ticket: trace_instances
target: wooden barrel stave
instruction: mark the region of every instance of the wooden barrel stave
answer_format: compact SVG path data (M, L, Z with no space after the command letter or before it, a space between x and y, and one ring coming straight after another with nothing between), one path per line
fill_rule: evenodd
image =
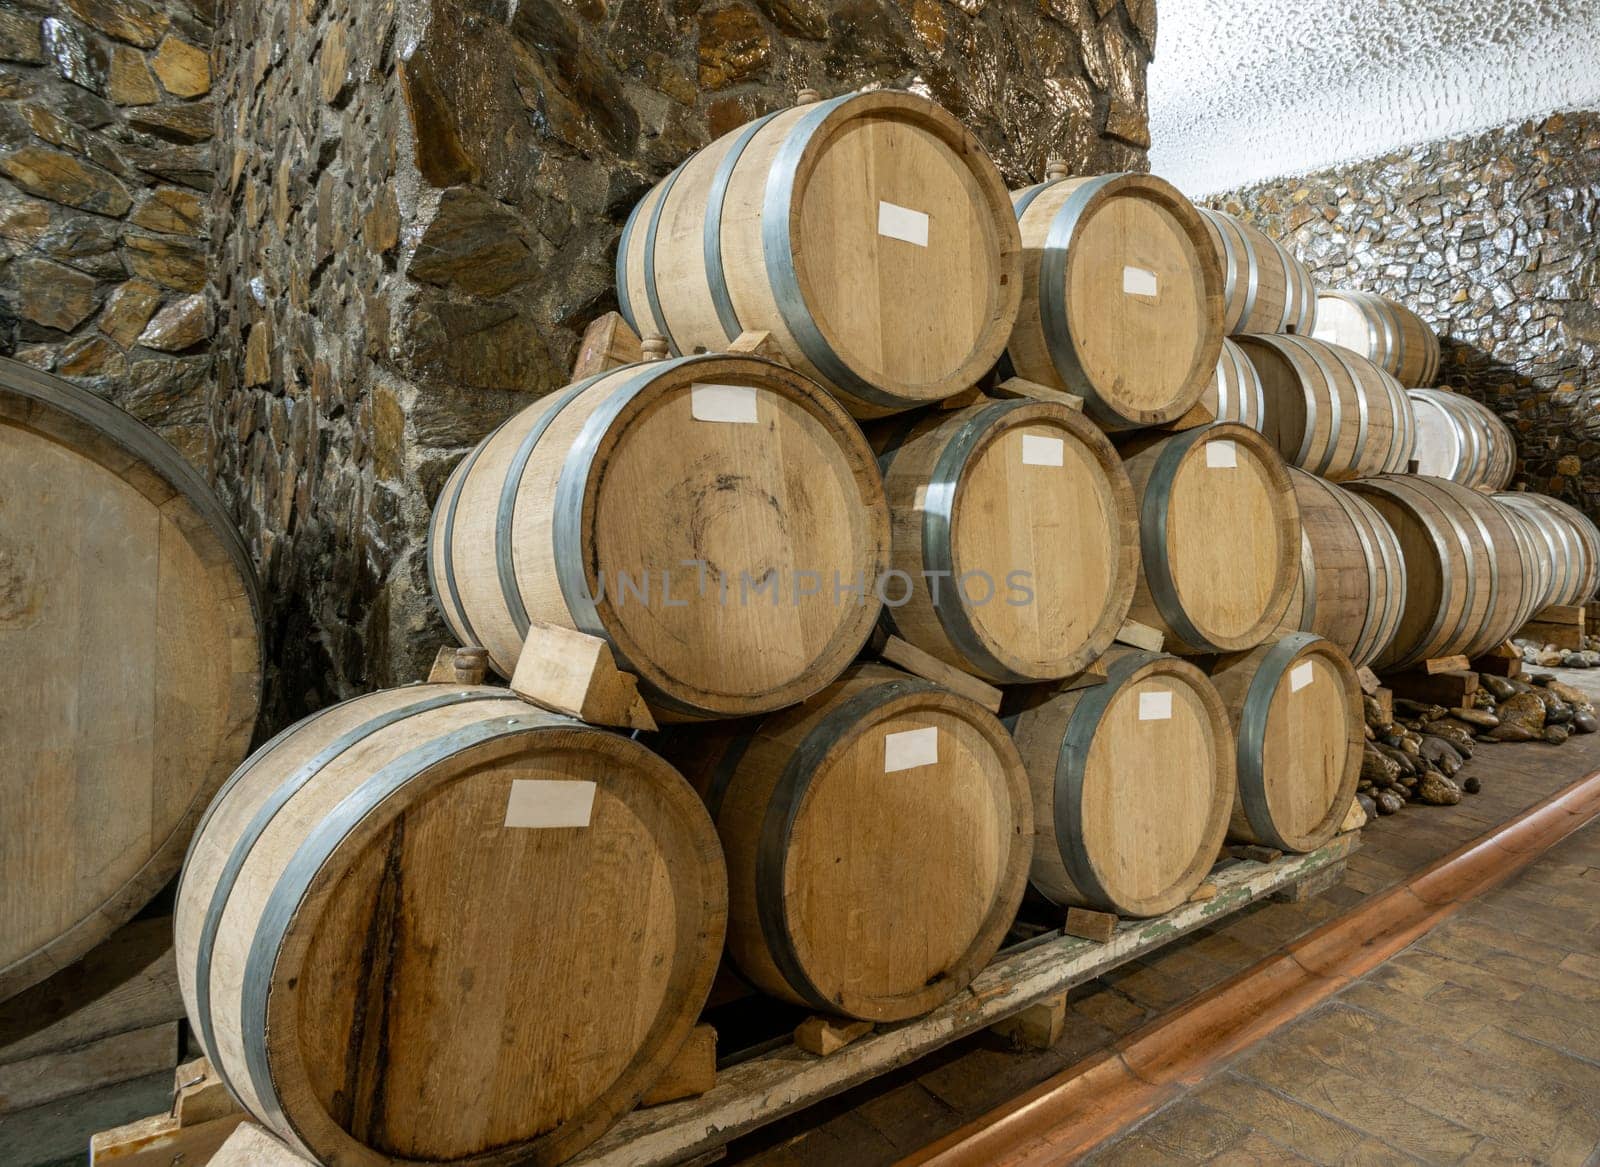
M617 279L621 312L638 331L667 335L675 355L722 349L743 330L768 330L795 366L825 384L858 417L880 417L941 399L968 388L998 359L1014 321L1021 292L1020 245L1002 179L981 145L944 110L917 94L879 89L780 110L721 137L669 174L635 207L618 248ZM885 204L912 228L921 215L921 239L883 218Z
M1211 671L1211 679L1228 709L1237 741L1237 792L1229 830L1229 839L1300 853L1316 850L1334 836L1350 807L1359 778L1364 742L1362 695L1353 664L1337 646L1311 633L1292 633L1244 654L1220 659Z
M875 437L893 521L891 567L913 582L903 603L891 596L882 617L887 629L945 662L1003 685L1060 678L1084 669L1110 645L1131 606L1137 571L1137 528L1131 486L1115 449L1101 431L1078 412L1061 405L1024 400L986 403L905 423L881 422ZM971 589L960 583L974 571L982 577Z
M1476 489L1491 491L1503 490L1515 468L1515 443L1508 427L1490 409L1475 400L1447 390L1415 389L1409 391L1418 419L1417 461L1419 474L1448 479Z
M440 608L461 642L486 647L495 670L510 677L533 619L605 637L621 666L637 673L647 700L666 719L693 719L757 713L801 700L830 682L859 650L878 614L876 582L887 559L889 532L880 474L861 432L837 402L803 375L761 358L712 354L617 368L577 383L506 421L457 466L440 495L429 531L429 573ZM848 586L859 585L861 603L834 603L834 573Z
M1258 430L1263 428L1266 408L1261 380L1254 366L1234 340L1224 337L1216 374L1203 393L1201 401L1211 412L1217 421L1237 421Z
M1405 388L1430 387L1437 381L1441 351L1436 333L1416 313L1394 301L1371 292L1323 288L1317 290L1317 323L1311 333L1316 339L1341 346L1363 355L1397 378Z
M1129 173L1053 180L1012 194L1024 248L1022 304L1007 352L1019 376L1083 397L1085 411L1105 429L1121 430L1172 422L1190 410L1214 375L1222 334L1221 274L1206 228L1192 204L1167 182L1150 175Z
M1514 491L1496 493L1493 498L1521 518L1534 536L1534 551L1547 568L1548 581L1538 607L1584 604L1593 598L1600 583L1600 529L1581 512L1561 501L1539 493Z
M1309 333L1316 317L1310 274L1292 253L1257 228L1228 213L1199 207L1223 272L1224 330L1230 336L1279 333Z
M1213 865L1226 832L1235 795L1235 741L1218 691L1196 667L1169 655L1115 649L1108 656L1108 680L1100 685L1058 693L1044 688L1026 693L1024 707L1013 717L1014 731L1032 788L1036 831L1031 877L1034 888L1051 901L1132 916L1156 916L1185 902Z
M0 654L9 678L0 706L0 752L6 757L0 799L9 808L0 827L0 881L12 891L0 912L0 998L10 997L68 965L133 916L172 878L207 801L248 748L260 703L262 606L250 554L219 500L178 451L128 414L84 389L16 362L0 359L0 497L6 498L6 531L0 537Z
M706 997L721 949L727 886L712 825L691 789L663 762L629 739L531 708L498 688L428 685L371 694L325 710L278 735L232 776L197 834L179 891L174 923L178 973L187 1009L212 1065L252 1115L316 1161L341 1164L558 1162L592 1140L639 1097L676 1053ZM553 789L593 782L593 803L581 817ZM439 1080L471 1082L470 1092L438 1091ZM584 1032L581 1048L562 1035Z

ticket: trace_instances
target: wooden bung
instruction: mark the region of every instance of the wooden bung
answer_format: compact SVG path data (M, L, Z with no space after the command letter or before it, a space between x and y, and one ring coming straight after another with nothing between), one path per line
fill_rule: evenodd
M745 330L768 330L795 367L822 382L858 417L881 417L945 398L972 386L997 362L1013 324L1021 292L1020 243L1002 177L982 145L949 113L925 97L903 91L877 90L818 100L803 90L798 103L732 131L691 156L650 191L629 216L619 244L616 277L621 313L638 332L663 334L675 354L721 349Z
M511 678L535 621L606 640L616 667L633 674L658 721L751 715L795 703L831 682L858 652L878 616L877 579L889 552L889 524L880 475L864 437L839 404L805 375L751 355L705 354L619 367L574 384L510 418L458 464L442 490L429 530L430 580L446 621L462 644L483 645L497 673Z
M328 1164L560 1162L597 1137L653 1085L680 1050L709 992L723 941L727 885L715 833L700 801L670 766L632 740L530 707L500 688L416 684L359 697L311 716L272 740L234 774L201 823L179 887L174 922L178 974L190 1020L211 1064L247 1111L301 1154Z
M1023 692L1023 706L1014 719L1014 734L1031 783L1036 838L1030 875L1033 886L1054 903L1137 917L1156 916L1183 904L1206 877L1223 842L1235 796L1235 743L1225 706L1212 683L1193 665L1168 655L1114 647L1109 655L1108 681L1099 686L1054 693L1044 686Z
M1311 334L1316 319L1317 303L1316 291L1308 269L1291 252L1257 228L1226 212L1199 208L1223 275L1224 331L1231 336L1274 333Z
M1171 184L1150 175L1130 173L1071 179L1055 178L1012 194L1024 250L1021 309L1007 351L1020 377L1083 397L1085 412L1106 430L1122 430L1173 423L1189 411L1215 376L1222 338L1222 274L1196 209Z
M1132 618L1163 633L1168 650L1182 654L1243 650L1259 644L1279 623L1297 579L1301 529L1293 488L1281 458L1261 434L1239 423L1221 423L1173 435L1141 434L1122 447L1140 516L1141 571L1131 611Z
M177 872L196 820L228 773L247 752L257 717L261 688L261 604L251 558L220 500L177 450L125 412L82 388L14 361L0 359L0 499L5 500L0 559L0 807L0 1000L16 994L76 960L137 913Z
M1462 654L1471 658L1504 641L1536 611L1541 595L1527 561L1536 551L1526 526L1513 523L1505 508L1489 496L1445 480L1412 475L1390 475L1351 483L1395 530L1405 563L1407 596L1394 640L1371 664L1379 673L1405 669L1430 659Z
M891 570L900 574L885 599L884 622L896 635L949 664L1003 685L1064 677L1088 666L1111 644L1131 605L1137 572L1137 533L1132 490L1116 450L1096 425L1066 406L1020 398L1001 402L988 400L963 410L879 423L871 435L879 456L892 518Z
M1290 463L1334 481L1405 471L1416 443L1416 422L1411 400L1393 377L1358 355L1321 342L1296 335L1242 336L1237 341L1255 369L1263 388L1264 414L1262 430Z
M1026 882L1033 823L1021 760L999 720L973 701L885 666L856 665L832 686L800 706L771 715L758 723L681 731L662 745L708 802L727 856L730 881L729 952L744 978L773 996L820 1011L871 1021L901 1020L926 1013L965 987L994 954L1014 918Z
M1307 329L1315 338L1359 353L1397 378L1407 388L1434 386L1440 365L1440 344L1432 328L1408 307L1371 292L1319 288L1316 294L1315 329Z
M1502 491L1512 478L1517 460L1515 440L1507 424L1492 410L1475 400L1449 390L1413 389L1407 391L1416 421L1415 474L1444 478L1481 490Z
M1336 835L1353 798L1360 772L1365 737L1361 690L1349 658L1330 642L1309 633L1292 633L1245 653L1221 658L1211 669L1211 678L1229 712L1237 743L1237 791L1228 836L1231 842L1263 845L1286 852L1310 852Z
M1299 577L1278 631L1313 632L1337 645L1358 667L1375 659L1388 645L1399 625L1406 595L1406 568L1399 541L1393 529L1365 497L1301 470L1289 468L1302 522Z

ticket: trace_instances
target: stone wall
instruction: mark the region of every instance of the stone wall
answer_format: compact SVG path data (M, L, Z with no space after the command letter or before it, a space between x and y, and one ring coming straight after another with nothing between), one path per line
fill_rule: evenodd
M200 467L207 462L207 392L213 315L206 291L206 249L213 127L211 83L212 0L12 0L0 9L0 353L67 377L113 400L162 433Z
M966 118L1018 186L1041 172L1045 155L1060 152L1081 172L1146 168L1145 73L1155 34L1154 0L639 0L261 0L233 5L217 37L221 110L213 277L220 309L214 416L218 473L261 560L273 609L274 721L359 689L416 679L445 635L429 596L423 552L429 509L452 464L499 420L565 383L584 326L615 306L612 271L619 228L636 199L695 148L813 86L829 94L866 85L915 86Z
M1370 289L1409 304L1440 333L1444 349L1440 381L1489 404L1505 417L1518 435L1520 462L1517 481L1600 515L1600 112L1565 113L1457 140L1440 142L1300 178L1271 182L1210 200L1215 205L1244 215L1296 249L1322 284Z

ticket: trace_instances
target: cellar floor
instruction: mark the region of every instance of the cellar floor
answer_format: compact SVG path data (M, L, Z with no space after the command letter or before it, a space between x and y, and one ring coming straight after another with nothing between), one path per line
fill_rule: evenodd
M1507 1097L1524 1098L1541 1085L1539 1106L1587 1089L1590 1107L1574 1111L1566 1138L1579 1139L1600 1114L1600 1030L1593 1016L1600 998L1600 856L1600 823L1592 823L1500 889L1487 895L1327 1004L1247 1051L1202 1089L1175 1102L1097 1153L1109 1162L1195 1162L1217 1154L1226 1162L1292 1158L1281 1145L1298 1111L1275 1085L1299 1076L1313 1090L1335 1052L1361 1072L1341 1077L1355 1090L1337 1115L1326 1102L1303 1110L1357 1134L1350 1157L1328 1156L1332 1144L1293 1146L1312 1161L1454 1161L1473 1151L1489 1163L1524 1136L1484 1138L1478 1128L1502 1130ZM990 1033L967 1039L834 1099L753 1133L729 1146L730 1162L861 1167L892 1163L1123 1037L1600 767L1600 734L1575 737L1559 748L1540 743L1485 745L1469 765L1484 789L1453 808L1413 806L1368 825L1342 885L1302 903L1264 901L1073 991L1064 1037L1049 1050L1018 1052ZM1478 1125L1436 1112L1450 1091L1425 1085L1455 1053L1451 1045L1468 1049L1459 1063L1477 1083ZM1466 1148L1455 1154L1423 1152L1426 1132L1453 1126L1468 1133ZM1587 1043L1587 1062L1528 1035L1554 1026ZM1600 671L1557 670L1561 679L1600 697ZM1544 1110L1524 1100L1522 1125L1531 1132L1551 1127ZM1541 938L1548 966L1531 952ZM1242 1101L1253 1087L1260 1111ZM1542 1161L1569 1161L1553 1153L1535 1156ZM1264 1087L1245 1079L1274 1075ZM1414 1142L1394 1139L1415 1127ZM1570 1006L1566 1022L1550 1011ZM1572 997L1574 984L1593 995ZM1388 1012L1375 1005L1391 996Z

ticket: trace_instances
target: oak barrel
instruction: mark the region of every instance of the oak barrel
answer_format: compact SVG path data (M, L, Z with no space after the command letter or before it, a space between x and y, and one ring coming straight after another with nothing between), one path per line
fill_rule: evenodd
M1235 744L1226 709L1216 689L1198 668L1173 656L1115 648L1108 656L1108 680L1100 685L1053 693L1044 687L1025 693L1025 706L1012 718L1014 735L1030 779L1036 835L1030 878L1036 890L1053 902L1140 917L1159 915L1185 902L1211 869L1223 842L1235 796Z
M1407 389L1434 385L1439 370L1440 348L1436 333L1414 311L1390 299L1371 292L1321 288L1316 291L1316 316L1314 329L1309 330L1315 338L1360 353L1397 378Z
M857 417L884 416L962 392L990 369L1003 350L1021 299L1020 245L1003 178L979 142L939 105L913 93L880 89L782 109L732 131L693 155L653 188L631 212L618 247L616 278L621 312L637 332L666 336L675 355L723 348L745 330L768 330L794 364L829 387Z
M1406 596L1399 627L1389 646L1372 661L1378 671L1398 670L1428 659L1458 654L1475 656L1503 642L1536 611L1541 598L1536 579L1525 559L1532 547L1522 527L1514 524L1502 505L1489 496L1447 480L1413 475L1364 479L1349 485L1377 509L1398 536L1406 566Z
M1563 501L1538 493L1515 491L1498 493L1492 497L1524 522L1533 542L1533 552L1544 568L1547 577L1543 598L1535 610L1550 606L1584 604L1593 599L1600 584L1600 529L1584 514Z
M331 1167L396 1163L557 1163L595 1138L642 1095L677 1052L706 999L724 938L727 881L712 824L692 790L669 765L632 740L527 706L501 688L416 685L364 696L310 716L266 744L228 780L197 832L180 884L175 915L176 958L186 1009L211 1063L250 1113L301 1152Z
M1137 576L1138 549L1132 490L1118 453L1102 432L1079 412L1059 404L1011 399L879 426L875 436L892 517L891 584L885 584L884 622L891 631L949 664L1001 684L1055 679L1080 671L1104 652L1127 617Z
M1199 207L1223 274L1224 330L1229 335L1277 333L1311 334L1315 320L1317 305L1315 289L1307 268L1286 248L1251 225L1226 212Z
M126 413L77 385L0 358L0 663L0 889L0 998L10 997L77 959L141 909L175 874L200 811L249 746L257 715L261 686L260 605L251 558L218 498L178 451Z
M434 595L460 643L485 647L495 670L510 677L533 619L606 638L620 667L633 672L658 718L691 719L755 714L791 704L821 689L844 669L866 639L879 612L875 582L888 559L888 514L873 452L846 411L813 381L779 364L756 357L712 354L625 366L579 382L511 417L459 463L442 490L429 529L429 564Z
M1409 396L1394 378L1355 353L1305 337L1278 335L1237 338L1261 379L1266 409L1263 430L1292 464L1334 480L1405 471L1415 443L1415 420Z
M1406 590L1406 569L1397 535L1372 504L1360 495L1301 470L1290 468L1302 524L1300 576L1279 630L1315 633L1336 645L1357 667L1369 663L1387 646L1399 626Z
M1417 474L1445 478L1474 488L1491 491L1503 490L1513 475L1516 461L1516 445L1510 430L1497 414L1481 403L1450 390L1412 389L1408 391L1416 421L1416 441L1413 455Z
M1228 834L1231 841L1256 844L1290 852L1309 852L1323 845L1338 831L1356 792L1365 740L1362 694L1353 663L1336 645L1311 633L1292 633L1245 653L1219 659L1210 676L1229 712L1237 743L1237 793Z
M1012 741L995 715L969 699L884 666L863 663L809 701L756 722L679 731L664 747L707 800L727 857L730 889L729 952L743 976L766 993L811 1008L879 1022L924 1014L963 989L995 953L1015 915L1026 881L1033 827L1026 778Z
M1214 375L1222 336L1221 270L1200 216L1190 202L1165 180L1146 174L1122 173L1083 178L1056 177L1013 194L1024 250L1022 303L1007 352L1015 371L1024 378L1082 396L1085 411L1104 428L1116 430L1163 424L1181 417L1195 404Z
M1224 338L1215 375L1202 395L1201 401L1218 421L1237 421L1259 431L1264 427L1266 407L1261 378L1241 347L1232 339Z
M1229 422L1188 430L1173 436L1147 435L1123 449L1134 489L1140 524L1141 570L1131 610L1134 619L1164 631L1170 651L1185 653L1238 651L1255 646L1277 626L1298 578L1301 529L1293 488L1281 457L1262 435L1242 424Z

